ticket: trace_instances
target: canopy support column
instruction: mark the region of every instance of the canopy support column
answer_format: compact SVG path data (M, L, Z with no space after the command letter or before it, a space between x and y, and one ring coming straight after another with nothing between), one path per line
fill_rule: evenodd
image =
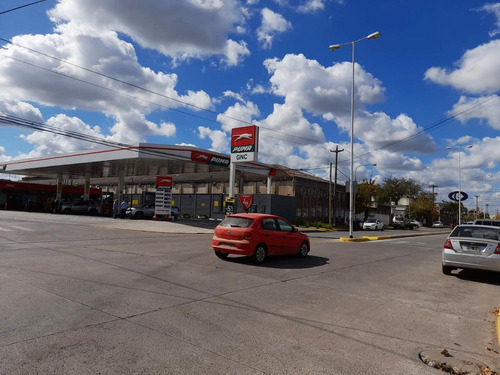
M125 170L121 169L118 174L118 180L117 195L116 199L120 202L122 201L123 192L124 188L124 171Z

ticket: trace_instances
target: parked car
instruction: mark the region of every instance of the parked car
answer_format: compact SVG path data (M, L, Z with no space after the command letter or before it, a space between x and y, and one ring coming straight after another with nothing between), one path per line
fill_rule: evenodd
M139 219L150 218L154 217L155 213L155 204L153 203L148 203L135 207L129 207L126 212L127 217L129 217L133 219Z
M131 207L127 209L126 214L129 218L136 219L153 218L155 215L155 203L147 203L137 207ZM179 208L175 206L171 206L171 217L175 220L177 220L180 213Z
M308 236L297 229L285 219L279 216L264 214L251 213L247 214L238 214L230 215L219 224L215 229L212 241L212 247L217 257L224 259L230 254L251 256L256 263L262 263L269 256L274 255L295 254L300 257L305 257L309 252L310 248L310 244Z
M432 228L444 228L444 226L442 222L440 221L434 221L432 225Z
M493 226L469 225L459 225L451 232L446 241L442 253L442 272L448 276L452 271L458 268L464 269L465 268L480 269L500 272L500 228Z
M420 221L416 220L410 220L409 223L419 228L422 227L422 223Z
M72 214L70 213L79 214L83 214L96 215L99 211L98 205L94 202L87 200L79 200L81 201L69 202L63 202L61 208L61 212L65 214Z
M374 219L370 218L371 219L367 219L363 224L363 230L384 230L384 224L382 221L378 219Z

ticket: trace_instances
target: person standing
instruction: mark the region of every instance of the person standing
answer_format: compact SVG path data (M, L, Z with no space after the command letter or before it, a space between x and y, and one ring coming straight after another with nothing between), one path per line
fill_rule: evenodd
M116 219L118 212L118 201L116 198L113 202L113 208L112 206L113 215L113 219Z
M124 199L121 204L121 213L120 218L123 219L126 217L126 212L129 206L127 202Z

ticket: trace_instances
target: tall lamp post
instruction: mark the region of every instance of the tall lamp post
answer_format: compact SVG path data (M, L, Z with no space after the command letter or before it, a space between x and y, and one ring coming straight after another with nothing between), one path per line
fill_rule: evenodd
M377 39L382 35L378 31L358 40L346 43L336 44L330 45L329 48L332 52L344 46L348 45L352 45L352 77L351 100L351 123L350 146L350 170L349 193L350 197L349 208L349 237L353 239L353 215L354 201L353 199L354 195L353 188L354 150L354 88L355 66L355 44L367 39Z
M462 198L461 187L461 148L463 147L468 148L472 148L472 145L468 145L466 146L446 147L447 150L450 150L456 148L458 149L458 163L459 181L459 185L458 204L458 225L462 224L461 223L461 202Z
M332 225L332 211L334 216L335 215L335 211L332 206L332 164L333 163L329 162L330 173L329 182L329 204L328 208L329 216L329 225ZM335 183L333 193L333 199L335 202L336 192L337 179L338 157L338 153L344 151L344 149L339 149L337 144L335 150L330 150L330 152L334 152L336 156L335 157Z
M356 176L357 170L359 167L368 166L372 166L374 167L378 165L375 163L371 163L373 164L369 164L359 165L355 168L354 177L357 182L357 178Z

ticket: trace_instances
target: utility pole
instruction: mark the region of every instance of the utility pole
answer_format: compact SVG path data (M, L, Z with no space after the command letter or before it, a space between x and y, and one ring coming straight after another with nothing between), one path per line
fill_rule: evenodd
M329 225L332 225L332 211L335 212L333 208L332 207L332 164L333 163L329 162L330 175L329 180L329 205L328 209L329 215ZM344 151L344 149L339 149L337 144L335 150L330 150L330 152L334 152L335 154L335 179L333 191L333 200L335 200L336 194L337 177L338 161L338 153Z
M439 187L433 183L434 184L428 186L432 188L432 193L434 197L434 201L436 197L435 188Z
M477 219L479 214L478 199L480 197L479 195L475 195L476 201L476 207L475 218Z

